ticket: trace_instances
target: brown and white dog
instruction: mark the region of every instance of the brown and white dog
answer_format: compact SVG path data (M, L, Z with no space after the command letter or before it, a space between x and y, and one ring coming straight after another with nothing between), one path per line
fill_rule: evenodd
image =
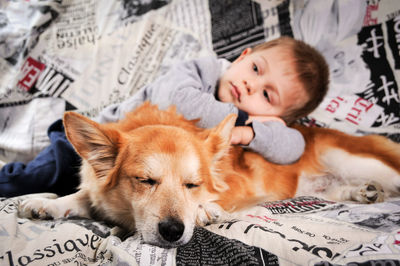
M117 123L99 124L70 111L64 115L64 122L67 136L83 160L81 171L81 184L78 193L55 199L33 198L25 200L20 207L20 212L24 217L55 218L72 216L99 217L132 232L137 232L142 235L144 242L165 247L174 247L185 244L192 238L194 225L212 222L225 211L231 212L263 201L279 200L302 195L313 195L336 201L352 200L363 203L371 203L383 201L385 197L400 195L400 145L380 136L355 137L330 129L297 127L304 136L306 143L305 153L298 162L290 165L276 165L268 162L255 153L230 144L230 135L236 119L236 115L230 115L216 127L211 129L201 129L195 126L195 121L186 120L175 112L175 107L162 112L155 106L146 103Z

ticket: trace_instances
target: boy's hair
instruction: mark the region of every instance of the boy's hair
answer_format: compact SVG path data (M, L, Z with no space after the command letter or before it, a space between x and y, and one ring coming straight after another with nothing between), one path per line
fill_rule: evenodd
M289 37L284 36L253 47L253 51L259 51L278 46L284 49L287 48L293 58L294 68L297 80L301 83L308 97L308 101L300 106L296 105L285 113L281 118L288 124L295 122L299 118L306 116L316 109L322 101L328 90L329 80L329 68L323 56L314 48L300 40L296 40Z

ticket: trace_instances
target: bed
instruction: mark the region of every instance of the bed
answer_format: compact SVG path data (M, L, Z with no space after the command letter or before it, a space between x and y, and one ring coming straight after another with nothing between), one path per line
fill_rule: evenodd
M95 116L104 106L122 101L166 70L177 61L215 54L233 61L244 48L285 35L303 40L319 49L329 63L331 79L328 95L315 112L300 120L303 125L335 128L354 135L380 134L400 143L400 95L398 86L400 79L400 3L396 0L375 1L343 0L302 0L296 1L274 0L97 0L8 0L0 2L0 162L29 161L49 144L47 128L67 110L76 110L88 116ZM18 217L18 204L27 197L38 196L31 194L13 197L0 197L0 265L400 265L400 197L382 203L367 205L326 201L322 198L302 197L261 204L235 214L231 220L196 229L192 240L184 246L171 250L143 244L138 234L121 239L114 234L115 228L104 222L78 218L38 221ZM43 193L44 197L57 197L51 193Z

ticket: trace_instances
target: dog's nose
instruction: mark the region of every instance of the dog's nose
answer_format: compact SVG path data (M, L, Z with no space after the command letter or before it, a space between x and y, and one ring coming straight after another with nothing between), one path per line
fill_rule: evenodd
M174 218L168 218L158 223L158 228L159 232L163 238L169 242L174 242L180 239L183 234L185 228L184 224L180 221Z

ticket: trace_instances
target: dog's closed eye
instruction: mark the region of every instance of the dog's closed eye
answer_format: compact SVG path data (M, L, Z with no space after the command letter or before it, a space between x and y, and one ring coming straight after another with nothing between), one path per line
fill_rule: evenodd
M135 177L140 183L147 184L151 186L156 185L157 183L157 181L153 179L149 178Z
M189 183L185 183L187 184L184 184L186 188L191 189L196 188L200 186L200 184Z

